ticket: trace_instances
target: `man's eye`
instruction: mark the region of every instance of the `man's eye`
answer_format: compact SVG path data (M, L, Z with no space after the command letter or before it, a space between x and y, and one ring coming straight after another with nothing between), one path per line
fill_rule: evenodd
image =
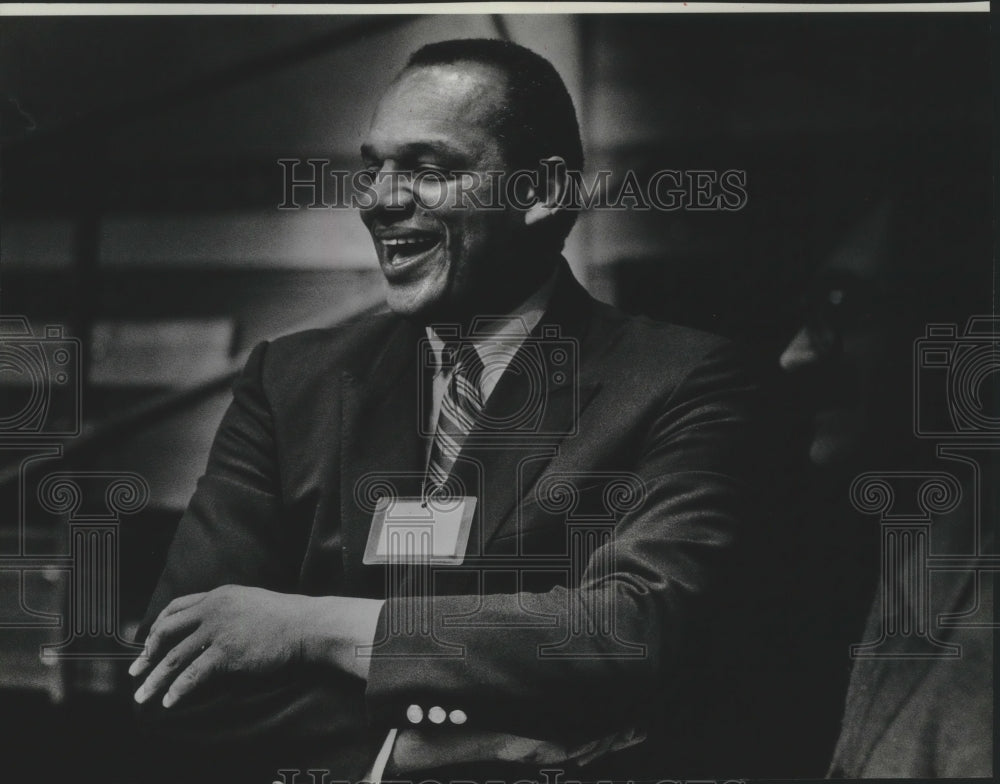
M358 174L362 181L369 184L373 183L376 179L381 169L381 166L377 164L368 164L359 170Z

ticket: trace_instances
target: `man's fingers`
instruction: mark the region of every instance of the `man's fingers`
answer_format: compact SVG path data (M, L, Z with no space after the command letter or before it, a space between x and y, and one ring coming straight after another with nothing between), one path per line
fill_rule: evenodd
M174 680L163 699L162 703L165 708L169 708L179 700L206 681L218 670L222 660L222 654L217 647L208 647Z
M197 634L186 637L171 649L167 653L147 677L134 696L137 703L143 703L169 686L188 665L208 647L209 640L202 635Z
M207 592L200 592L179 597L171 601L159 614L158 619L167 617L188 608L201 601L207 594Z
M149 670L173 645L179 635L186 632L200 620L200 616L189 607L175 612L168 616L161 614L151 628L144 644L144 649L140 655L132 664L129 669L129 674L134 677L138 677Z

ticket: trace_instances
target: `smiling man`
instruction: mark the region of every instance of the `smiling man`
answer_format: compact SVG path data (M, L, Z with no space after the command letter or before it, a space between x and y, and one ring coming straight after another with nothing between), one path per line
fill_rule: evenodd
M567 179L544 173L580 169L583 157L574 109L562 81L549 62L522 47L491 39L435 43L418 51L381 99L362 150L371 196L363 211L385 279L388 310L333 329L298 334L256 347L238 383L195 495L181 522L148 613L146 650L133 666L141 715L154 738L184 763L183 779L270 781L280 768L329 770L332 778L513 779L589 763L593 774L626 778L750 772L770 748L760 712L731 711L732 700L751 701L746 666L764 641L753 635L768 582L758 477L767 474L774 426L752 374L722 338L627 316L592 299L574 279L560 251L576 215L565 207ZM421 546L392 549L392 515L409 520L405 535L431 531Z
M365 167L372 177L370 207L361 214L371 232L387 284L387 303L395 313L428 322L468 320L479 314L507 314L553 274L565 235L573 221L557 205L565 192L516 194L511 186L531 178L517 178L517 171L534 173L557 153L571 171L582 167L582 148L571 101L556 74L546 69L547 82L537 88L539 102L512 111L511 101L519 99L493 64L477 62L441 62L431 48L415 55L409 66L390 87L380 103L362 151ZM511 203L497 203L509 195Z

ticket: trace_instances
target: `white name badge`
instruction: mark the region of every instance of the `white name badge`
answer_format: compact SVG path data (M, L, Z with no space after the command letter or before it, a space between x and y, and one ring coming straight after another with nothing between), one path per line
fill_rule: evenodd
M363 560L363 564L461 564L464 559L477 500L475 496L422 497L406 497L392 498L383 495L377 502Z

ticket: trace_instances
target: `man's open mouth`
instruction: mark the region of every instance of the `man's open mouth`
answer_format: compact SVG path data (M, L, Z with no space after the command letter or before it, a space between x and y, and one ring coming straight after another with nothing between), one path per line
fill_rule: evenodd
M400 266L414 260L436 247L440 241L440 237L436 235L417 235L404 237L384 238L380 240L384 246L386 259L394 266Z

